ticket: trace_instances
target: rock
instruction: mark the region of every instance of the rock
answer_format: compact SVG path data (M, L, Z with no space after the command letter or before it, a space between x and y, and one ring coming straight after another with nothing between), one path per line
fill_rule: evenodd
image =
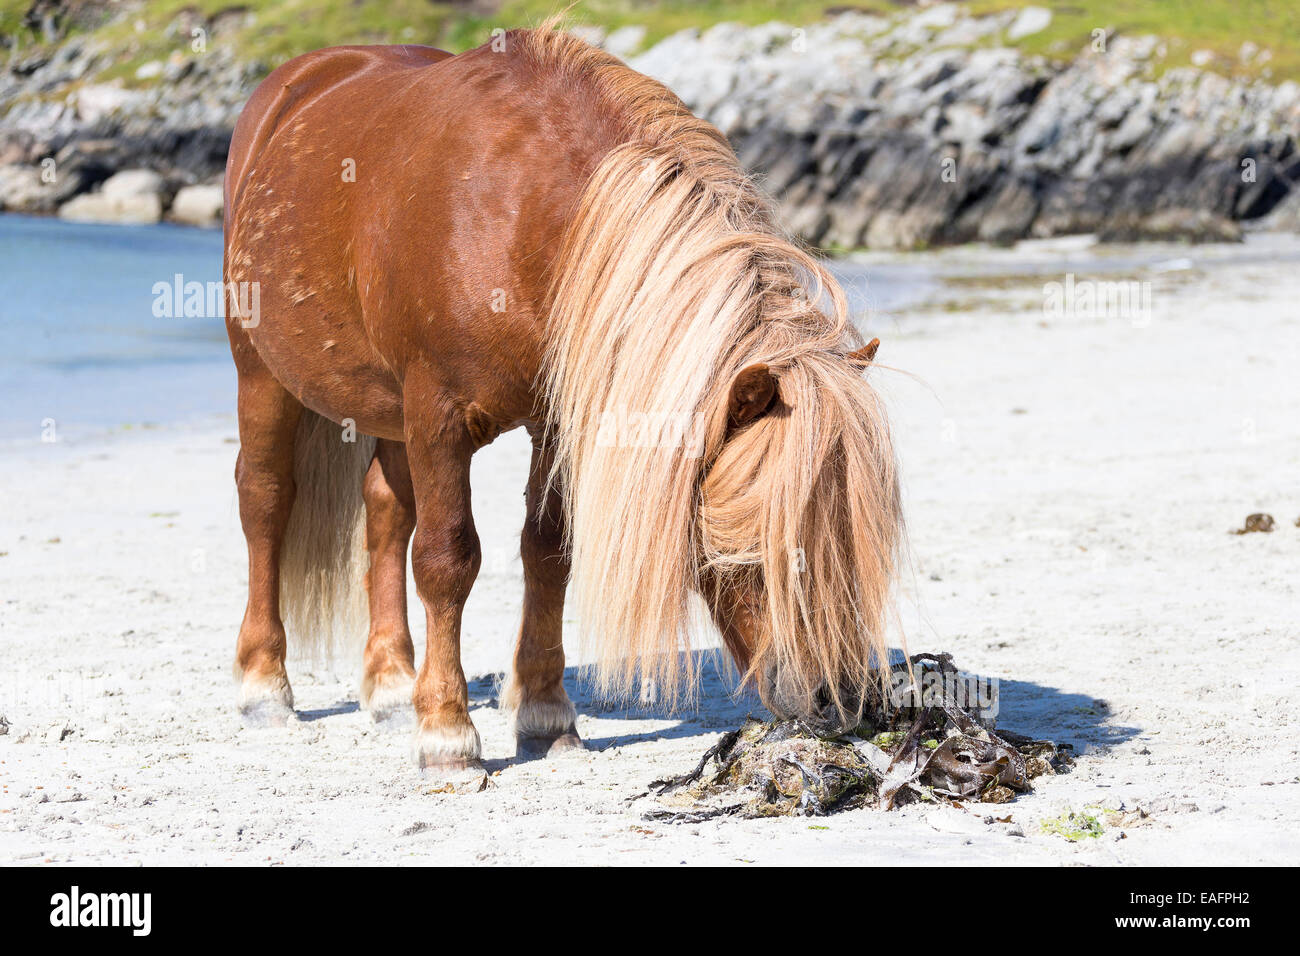
M127 90L117 86L102 84L91 84L81 88L72 99L78 118L87 123L93 124L116 113L123 112L140 105L145 99L145 94L139 91Z
M992 198L977 204L976 208L984 210L977 215L976 235L980 241L998 244L1009 244L1026 235L1038 212L1039 202L1031 182L1014 179L1004 180Z
M47 213L56 208L59 200L57 185L43 181L40 168L25 165L0 165L0 210L28 213Z
M952 27L958 19L959 11L956 5L952 3L941 3L924 10L906 20L899 30L909 36L920 36L924 35L923 31L929 31Z
M169 218L181 224L205 227L215 227L221 224L223 212L223 188L219 185L194 185L181 188L173 200L169 214Z
M161 195L165 186L163 178L157 173L148 169L132 169L117 173L103 183L101 193L106 196L118 198L129 198L150 195Z
M1234 530L1233 534L1242 535L1253 533L1272 533L1275 527L1274 517L1266 513L1254 513L1247 516L1242 528Z
M1219 242L1241 242L1242 230L1235 222L1203 209L1167 209L1146 216L1136 215L1123 215L1114 219L1099 232L1098 239L1103 242L1180 241L1196 243Z
M602 46L606 35L605 31L602 27L595 25L578 24L569 28L569 32L594 46Z
M621 58L626 58L640 48L646 35L646 28L639 26L627 26L616 29L605 38L603 46L606 51Z
M1042 31L1048 27L1052 20L1052 12L1044 7L1025 7L1019 13L1007 31L1008 38L1013 41Z
M99 191L76 196L59 208L59 217L70 221L127 224L149 224L158 222L162 219L164 181L160 175L151 170L136 169L120 172L106 180Z
M1270 230L1296 232L1300 232L1300 188L1293 187L1287 195L1285 199L1278 203L1271 213L1260 222L1260 228Z

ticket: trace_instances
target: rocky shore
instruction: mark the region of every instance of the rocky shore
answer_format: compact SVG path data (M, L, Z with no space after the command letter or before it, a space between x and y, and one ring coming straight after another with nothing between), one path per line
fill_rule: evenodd
M1243 226L1273 214L1277 228L1300 228L1300 153L1300 85L1238 82L1194 67L1161 71L1162 43L1155 37L1106 37L1065 65L1028 57L995 43L1002 36L1035 26L1025 12L970 18L945 4L900 22L849 14L799 32L777 23L750 29L720 26L701 35L675 34L631 62L662 80L730 137L742 160L780 201L787 223L809 242L840 247L904 248L978 240L1000 242L1081 232L1119 239L1174 238L1232 240Z
M668 85L730 137L743 161L776 197L788 225L810 243L835 248L911 248L971 241L999 242L1085 232L1119 240L1148 239L1234 240L1245 226L1300 230L1300 84L1237 80L1197 67L1165 67L1166 46L1158 37L1099 34L1072 58L1054 60L1022 54L1012 42L1050 23L1050 11L1034 8L979 18L943 4L889 19L848 12L803 29L777 23L681 31L638 53L636 31L586 34ZM219 222L221 173L233 122L264 70L221 43L223 22L204 23L210 43L201 55L185 48L192 12L175 24L178 51L165 60L142 64L129 79L107 78L116 58L91 32L43 52L13 53L0 78L0 208L85 219L140 222L167 218L200 225ZM1242 49L1243 61L1265 51Z
M76 35L49 49L11 50L7 67L0 74L0 209L37 214L56 214L81 221L147 222L166 217L189 225L219 225L222 177L232 130L245 101L268 70L263 63L242 61L224 40L239 12L205 20L193 13L182 13L167 30L175 51L166 59L144 63L123 79L119 54L112 44L93 33ZM201 24L204 38L202 53L193 49L190 32Z

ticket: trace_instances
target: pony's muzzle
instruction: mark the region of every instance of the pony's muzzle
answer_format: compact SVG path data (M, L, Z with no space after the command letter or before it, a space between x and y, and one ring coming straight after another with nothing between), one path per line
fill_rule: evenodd
M783 678L778 668L769 665L764 674L759 689L764 703L776 718L784 720L799 719L817 734L828 736L842 734L855 728L859 722L861 710L861 697L855 692L841 692L838 704L825 682L810 690L798 686Z

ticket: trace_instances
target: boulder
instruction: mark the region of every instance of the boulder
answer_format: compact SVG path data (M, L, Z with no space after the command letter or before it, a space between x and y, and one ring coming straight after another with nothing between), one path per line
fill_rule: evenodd
M53 211L59 200L57 183L43 182L40 167L24 164L0 165L0 210L27 213L44 213Z
M1259 222L1259 228L1266 230L1283 231L1300 233L1300 186L1293 187L1285 199L1278 203L1271 213Z
M88 193L75 197L59 208L59 217L69 221L122 224L151 224L159 222L162 216L162 203L158 195L146 195L123 197L106 196L102 193Z
M170 219L181 224L205 227L215 227L221 224L223 213L223 190L222 185L189 185L180 189L175 196L169 214Z
M165 187L165 181L158 173L147 169L130 169L115 174L103 183L101 190L103 195L116 198L131 198L150 195L161 196Z
M87 84L76 91L70 99L75 106L78 118L88 124L93 124L115 114L121 114L142 108L147 101L147 97L140 91L129 90L110 84Z
M165 181L153 170L134 169L120 172L106 180L99 191L77 195L59 208L59 217L70 221L127 224L147 224L159 222L162 218Z
M605 38L603 46L605 50L621 58L625 58L636 52L643 44L646 34L645 26L628 25L614 30Z
M1009 28L1007 34L1009 39L1014 41L1042 31L1050 25L1052 20L1052 13L1048 8L1030 6L1023 8Z

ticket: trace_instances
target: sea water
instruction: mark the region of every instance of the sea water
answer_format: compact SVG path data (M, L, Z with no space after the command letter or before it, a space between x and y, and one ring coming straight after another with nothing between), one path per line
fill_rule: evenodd
M217 415L234 416L235 379L221 314L176 317L158 314L159 288L173 286L179 274L187 282L221 282L221 232L168 225L126 226L69 223L54 219L0 215L0 441L38 441L53 434L62 437L140 425L162 424Z

